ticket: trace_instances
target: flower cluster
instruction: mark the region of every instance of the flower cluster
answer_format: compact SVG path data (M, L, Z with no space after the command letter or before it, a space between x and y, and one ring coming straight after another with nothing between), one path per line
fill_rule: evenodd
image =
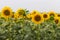
M34 10L31 12L28 11L30 10L20 8L15 12L13 12L13 11L10 7L6 6L1 10L0 15L0 40L59 40L60 38L60 14L53 11L47 12L40 12L36 10Z
M44 22L45 21L50 20L48 19L53 19L57 25L60 21L60 14L55 13L57 12L52 11L48 12L44 12L40 13L39 11L35 10L34 10L31 12L30 12L25 9L20 8L15 12L13 12L11 8L7 6L3 8L0 14L1 14L0 18L2 18L2 17L8 20L9 18L13 18L17 20L17 19L22 18L26 18L28 20L29 19L36 24L39 24Z

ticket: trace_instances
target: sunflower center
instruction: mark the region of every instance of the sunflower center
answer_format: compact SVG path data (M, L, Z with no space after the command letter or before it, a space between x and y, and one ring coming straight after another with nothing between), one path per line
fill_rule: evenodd
M20 14L18 15L22 15L26 13L25 12L24 10L20 10L18 13Z
M52 12L50 15L51 16L55 16Z
M10 11L9 10L5 10L4 13L6 16L10 15Z
M41 19L40 15L37 15L34 17L35 21L40 21Z
M58 14L58 17L60 17L60 14Z
M55 23L58 24L59 20L55 20Z
M47 18L47 15L45 14L42 16L45 18Z

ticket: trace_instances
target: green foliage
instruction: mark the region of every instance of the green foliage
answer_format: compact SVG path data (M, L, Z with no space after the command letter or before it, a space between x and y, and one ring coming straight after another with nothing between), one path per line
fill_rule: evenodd
M53 21L49 20L50 21L45 21L44 23L40 24L35 24L31 22L31 21L23 18L21 19L17 19L16 21L12 19L9 19L9 21L5 21L2 17L0 20L0 40L60 40L60 25L56 25Z

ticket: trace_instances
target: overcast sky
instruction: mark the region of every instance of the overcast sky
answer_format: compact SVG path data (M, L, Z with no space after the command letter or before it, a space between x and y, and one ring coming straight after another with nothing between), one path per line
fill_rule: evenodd
M56 12L60 12L60 0L0 0L0 9L1 11L2 7L7 6L11 7L13 10L14 11L15 11L19 8L26 8L31 11L35 9L36 10L43 12L43 11L47 11L54 10Z

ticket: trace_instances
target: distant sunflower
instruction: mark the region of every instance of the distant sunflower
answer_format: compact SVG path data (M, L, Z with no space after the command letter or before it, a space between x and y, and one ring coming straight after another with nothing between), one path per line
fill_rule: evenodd
M12 13L12 9L10 7L6 6L2 9L1 13L1 17L7 18L11 17Z
M31 17L39 12L36 10L34 10L28 14L27 15L28 18L33 18Z
M34 22L36 24L42 23L44 20L41 14L39 13L38 13L32 16L32 22Z
M54 17L54 21L57 25L60 21L60 19L58 17Z
M49 15L45 12L43 12L42 15L44 19L44 20L48 20L49 19Z
M31 12L31 16L36 15L34 14L40 13L36 10L34 10Z
M57 16L55 12L53 11L48 12L48 15L51 16L56 17Z
M57 16L60 20L60 14L57 14Z
M19 17L23 17L25 14L25 10L20 8L16 11L15 15Z
M31 13L32 15L36 14L37 10L33 10Z
M28 19L29 18L32 18L31 13L30 13L26 15Z

